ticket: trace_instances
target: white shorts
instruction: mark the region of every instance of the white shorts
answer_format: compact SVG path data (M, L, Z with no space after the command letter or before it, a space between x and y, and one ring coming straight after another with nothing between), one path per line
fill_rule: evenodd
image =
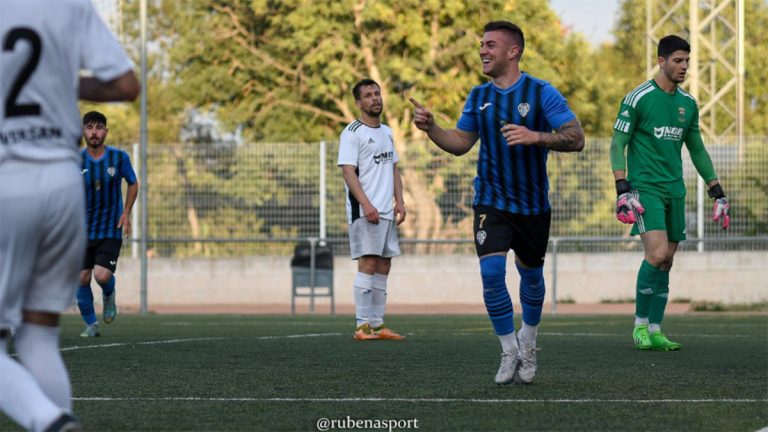
M353 222L349 227L350 248L351 258L356 259L366 255L370 255L379 256L387 258L401 255L399 245L399 238L394 220L385 219L381 219L378 224L369 223L366 219L361 217Z
M22 310L61 313L73 303L86 243L85 228L85 209L83 181L79 165L74 160L45 162L14 160L0 160L0 329L20 326L22 318Z

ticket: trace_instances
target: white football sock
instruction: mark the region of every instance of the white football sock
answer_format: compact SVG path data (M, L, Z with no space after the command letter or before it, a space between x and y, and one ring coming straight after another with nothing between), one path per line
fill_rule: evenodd
M517 337L516 333L514 330L510 333L505 335L498 335L499 340L500 340L503 352L510 353L516 353L519 351Z
M635 319L635 325L636 327L640 325L648 325L649 323L649 321L647 317L643 318L636 316Z
M523 321L521 329L519 333L519 339L520 343L529 344L535 344L537 336L538 325L534 326L530 326Z
M383 324L387 298L387 274L374 273L372 283L370 318L370 325L373 327L377 327Z
M661 330L661 325L659 324L649 324L648 331L649 329L649 334L652 333L660 332Z
M34 378L26 368L8 356L6 343L5 339L0 339L0 382L0 410L6 414L13 420L27 430L42 431L62 414L62 410L47 397Z
M354 287L354 292L355 306L357 326L367 323L369 323L372 298L372 291L373 275L366 274L361 272L357 272L353 285Z
M59 350L59 337L60 331L59 327L51 327L24 322L15 335L15 347L21 362L32 375L48 397L64 411L71 412L71 390L68 373Z

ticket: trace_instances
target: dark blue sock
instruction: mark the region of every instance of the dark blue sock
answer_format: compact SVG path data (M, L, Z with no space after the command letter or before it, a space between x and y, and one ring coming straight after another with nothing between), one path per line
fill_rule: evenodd
M104 284L99 283L102 289L104 297L105 296L111 296L114 291L115 287L116 280L114 276L115 275L111 275L110 279Z
M483 295L486 308L490 319L497 335L505 335L514 332L514 314L512 302L505 282L506 262L506 257L497 255L493 255L481 259L480 264L483 289Z
M532 326L538 325L540 321L545 293L545 286L543 276L543 266L535 268L527 269L523 268L516 263L516 266L521 277L520 288L520 298L522 309L522 318L525 323Z
M84 321L88 326L97 322L94 306L94 301L90 285L79 286L77 292L77 302L80 313Z

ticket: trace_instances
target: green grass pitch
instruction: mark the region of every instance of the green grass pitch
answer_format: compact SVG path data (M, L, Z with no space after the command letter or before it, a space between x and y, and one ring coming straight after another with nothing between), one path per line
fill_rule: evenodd
M524 431L528 430L567 431L667 430L676 431L753 431L768 426L768 317L762 315L691 314L667 316L663 328L670 338L684 344L679 352L638 352L631 347L631 316L544 316L539 332L539 371L532 385L515 384L498 386L492 382L499 362L499 345L486 316L389 316L388 325L407 336L407 341L352 341L354 320L351 316L297 315L122 315L110 326L102 324L102 338L80 339L80 316L64 316L61 347L72 378L75 410L89 431L162 430L207 431L317 431L317 420L400 420L404 430L421 430ZM0 413L0 431L21 430ZM386 423L369 423L369 430L389 430ZM343 429L337 425L335 430L363 430L349 425Z

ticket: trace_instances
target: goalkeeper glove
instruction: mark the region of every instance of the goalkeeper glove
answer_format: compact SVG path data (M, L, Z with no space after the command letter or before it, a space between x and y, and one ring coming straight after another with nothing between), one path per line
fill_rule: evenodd
M712 220L719 223L723 229L728 229L730 222L730 206L728 201L720 184L718 183L709 188L708 196L715 199L713 207Z
M626 224L634 224L637 220L636 215L644 214L644 209L643 207L637 198L637 194L631 190L631 186L629 182L624 179L616 180L617 201L616 204L616 216L619 221Z

